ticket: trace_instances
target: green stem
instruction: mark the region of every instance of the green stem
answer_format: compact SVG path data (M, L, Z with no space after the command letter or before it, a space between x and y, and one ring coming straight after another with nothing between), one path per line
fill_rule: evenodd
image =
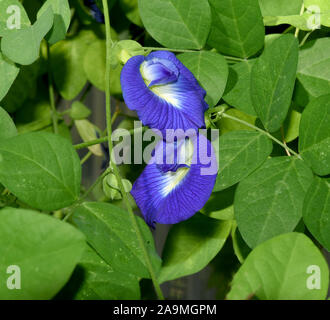
M81 204L86 198L94 189L111 171L109 168L103 172L96 180L88 189L83 195L83 196L78 199L75 203L68 208L69 212L64 218L63 221L67 221L72 215L74 211L74 207L75 208Z
M80 102L84 102L85 99L88 94L92 88L92 84L90 83L89 83L85 90L80 99Z
M107 136L88 141L78 144L74 145L74 148L78 150L79 149L83 149L88 147L91 146L106 142L108 141L109 142L108 136ZM128 135L131 135L138 132L138 131L142 129L142 132L146 130L146 127L141 127L143 128L133 129L132 129L128 131Z
M294 29L294 26L290 25L292 26L289 26L285 31L284 29L283 34L285 34L289 32L293 29Z
M263 130L245 121L230 115L223 113L221 116L225 118L227 118L245 125L249 127L262 133L267 136L275 142L291 153L299 158L301 158L300 155L290 148L283 143L279 140L266 131Z
M75 149L77 150L87 148L87 147L102 143L106 142L108 141L108 137L106 137L108 136L92 140L82 143L75 145L74 146Z
M80 164L83 165L93 154L90 150L81 160Z
M247 61L247 59L235 57L229 56L225 56L223 55L224 58L228 60L236 61L238 62Z
M302 47L305 43L312 32L313 31L311 31L307 33L302 40L299 46L300 47Z
M49 94L50 104L52 112L52 116L53 128L55 134L58 134L58 118L55 104L54 91L52 75L51 70L51 64L50 47L48 43L47 44L47 49L48 69L48 84Z
M111 137L112 132L111 123L111 105L110 84L110 80L111 50L112 42L111 38L110 19L108 4L108 0L102 0L104 12L106 32L106 100L106 109L107 131L109 151L110 160L109 165L110 169L112 166L114 175L116 176L119 188L121 191L123 199L129 213L139 244L140 245L144 255L145 261L147 267L155 289L155 291L159 299L164 299L160 286L157 280L155 270L154 272L153 266L140 229L138 224L137 219L129 202L127 194L125 190L117 167L115 161L111 162L111 158L112 152L113 147Z

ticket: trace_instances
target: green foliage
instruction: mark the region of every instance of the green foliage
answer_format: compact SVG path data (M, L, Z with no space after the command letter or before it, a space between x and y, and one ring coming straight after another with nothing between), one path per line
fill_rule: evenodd
M127 212L113 205L104 203L84 203L74 211L74 221L77 226L86 236L88 242L97 252L113 269L140 277L148 278L149 276L143 257L142 250L136 240L136 234L129 216ZM144 242L152 256L152 262L155 268L159 270L161 261L157 254L156 254L151 233L143 220L139 218L138 222L143 234ZM115 251L110 249L115 247Z
M19 68L14 64L10 61L8 61L0 52L0 72L1 76L0 81L0 101L5 97L13 83L17 76L19 72Z
M213 0L209 0L212 14L212 22L211 31L207 43L222 53L243 58L247 58L258 52L263 46L265 33L260 10L257 0L247 0L243 7L240 0L227 0L221 1Z
M233 131L225 134L220 137L219 146L219 172L215 186L213 191L219 191L227 188L242 180L262 164L270 154L272 150L272 143L264 134L253 131L247 131L242 130L238 131Z
M291 35L283 35L272 41L265 49L263 53L253 66L251 74L251 93L252 103L256 112L266 129L271 132L277 131L281 126L286 117L291 101L295 81L298 58L298 41Z
M140 291L138 279L136 276L118 271L116 271L93 249L90 246L86 245L81 258L70 280L65 288L60 293L59 298L68 296L72 299L79 300L108 300L131 299L140 299Z
M258 169L240 183L235 194L234 209L238 227L244 239L250 247L254 247L264 241L279 234L293 231L299 221L302 217L302 210L304 198L312 179L312 173L302 160L296 158L284 157L277 157L268 160Z
M306 225L309 230L322 245L329 251L330 247L330 236L329 232L330 228L330 222L329 218L330 212L330 188L329 179L324 179L317 177L315 177L305 198L303 210L303 215L304 221Z
M256 60L253 59L241 62L233 65L229 67L229 73L227 85L225 91L223 98L225 102L243 112L253 116L257 116L251 100L250 90L251 84L251 74L252 68Z
M182 0L178 2L174 0L156 0L152 1L146 0L139 0L138 3L142 21L146 29L156 41L163 45L171 48L186 49L200 49L204 47L210 30L211 18L210 8L207 0Z
M74 99L84 87L87 81L87 78L84 71L81 67L83 63L84 56L88 47L88 41L83 41L78 37L74 37L76 38L60 41L51 47L51 68L55 83L62 97L68 100Z
M88 79L94 86L100 90L104 91L106 83L105 76L105 68L106 46L104 40L97 40L91 44L87 50L84 60L83 64L85 73ZM114 68L112 68L111 73L110 83L111 93L115 95L121 95L120 74L122 67L121 65L118 65Z
M15 24L17 21L15 13L17 12L16 8L20 9L19 10L20 16L20 26L23 30L24 29L30 26L31 24L28 16L23 6L19 0L4 0L0 1L0 35L1 37L5 36L8 31L12 31L8 27L7 22L10 22L10 24ZM9 21L7 20L10 19Z
M324 258L318 249L309 238L302 234L298 233L287 233L271 239L261 244L250 253L244 263L235 276L233 281L231 290L227 298L230 299L250 299L254 297L258 299L279 300L314 300L325 299L329 281L329 273L327 264ZM311 275L307 271L310 266L317 266L320 271L320 290L311 290L307 285L308 279Z
M9 115L4 109L0 107L0 129L1 127L0 136L0 140L1 140L15 136L17 134L17 130L13 121Z
M211 107L215 106L220 99L224 91L227 80L228 72L228 67L226 62L222 55L212 52L202 51L198 53L184 53L178 56L180 60L194 75L204 89L207 93L205 100L209 105Z
M296 99L301 105L305 106L307 102L316 98L322 95L329 94L330 88L330 76L329 72L330 66L330 59L329 55L330 45L330 38L321 38L306 43L301 49L299 53L299 59L297 72L297 76L300 86Z
M207 217L201 214L197 214L188 220L180 223L172 227L166 241L163 254L163 262L159 277L160 283L195 273L201 270L213 259L223 246L230 232L231 226L231 221L222 221Z
M1 50L8 58L17 63L24 65L29 65L38 59L39 56L40 44L42 40L51 28L53 24L54 15L51 7L48 7L40 16L36 22L31 26L21 29L15 29L7 32L1 42Z
M66 223L59 221L54 218L29 210L10 208L0 210L0 266L2 271L7 270L8 266L19 266L22 280L21 286L21 290L8 290L6 284L8 275L4 272L0 272L0 295L1 299L51 299L64 285L68 280L85 247L85 240L83 234L73 227Z
M316 99L307 106L303 113L299 129L300 136L299 143L299 150L304 160L308 162L316 174L322 175L326 175L330 174L330 125L329 127L330 119L330 95L325 95Z
M329 269L322 255L330 251L330 118L330 1L321 0L96 0L97 8L107 16L102 4L110 6L110 25L97 21L83 0L0 0L0 299L70 299L81 300L136 299L163 298L158 284L191 276L206 268L213 271L207 280L219 299L326 299L329 283ZM134 124L137 114L124 107L120 78L123 66L132 57L159 50L171 51L190 70L206 93L205 100L209 107L204 114L207 132L217 153L219 168L212 194L199 211L189 219L172 226L166 235L158 224L154 232L139 215L139 209L130 191L145 164L136 164L134 157L139 138ZM109 154L108 137L118 128L129 130L132 163L117 166ZM21 273L21 290L9 290L8 285L19 285L10 266L18 266ZM166 299L173 285L167 282L163 287ZM152 149L144 136L143 151ZM102 95L105 91L107 104L104 112ZM181 214L174 208L173 215ZM165 115L151 114L156 118Z
M69 27L71 16L70 8L69 5L68 0L47 0L41 8L38 13L38 17L42 15L50 6L54 14L54 20L52 28L46 38L51 45L61 40L65 39L67 31Z
M44 210L54 210L62 208L71 204L78 199L81 180L81 169L78 156L70 143L65 139L57 135L39 132L20 135L0 141L0 181L5 186L15 195L24 202L33 207Z

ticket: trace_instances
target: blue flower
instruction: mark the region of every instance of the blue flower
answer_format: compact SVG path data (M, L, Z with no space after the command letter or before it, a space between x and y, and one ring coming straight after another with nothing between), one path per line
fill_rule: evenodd
M149 54L147 57L140 55L130 58L124 66L121 73L121 84L124 99L129 109L135 110L143 124L153 129L159 129L163 135L166 129L181 129L185 131L189 129L197 129L205 126L204 117L204 113L208 106L204 99L206 94L205 90L201 88L193 74L179 61L173 53L166 51L157 51Z
M155 148L153 155L143 172L134 184L131 193L140 209L145 219L149 226L154 227L155 223L168 224L174 224L189 218L202 208L209 198L215 183L218 168L214 151L210 142L202 135L196 135L186 139L182 139L178 141L169 143L164 141L160 141Z
M92 16L97 22L102 23L104 24L105 20L104 21L104 16L103 12L99 9L95 2L95 0L84 0L84 4L88 7L90 8L90 12Z

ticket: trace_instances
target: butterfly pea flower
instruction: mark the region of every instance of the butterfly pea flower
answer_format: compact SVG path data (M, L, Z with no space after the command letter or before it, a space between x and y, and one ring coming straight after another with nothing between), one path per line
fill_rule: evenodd
M96 22L105 24L103 23L105 22L104 15L98 7L95 1L96 0L84 0L84 4L88 7L90 8L90 13L95 20Z
M145 126L159 130L164 135L167 129L181 129L185 131L191 129L197 129L205 126L204 113L208 106L204 99L206 94L205 90L200 86L191 71L184 66L176 57L173 53L166 51L159 51L148 54L148 56L138 55L130 58L124 66L121 73L121 84L124 100L129 109L136 111L139 118Z
M151 158L146 167L134 184L131 193L135 200L149 226L155 228L155 223L166 224L174 224L189 218L202 208L210 197L216 179L218 168L215 155L214 150L210 142L201 133L193 136L170 143L162 140L156 145Z

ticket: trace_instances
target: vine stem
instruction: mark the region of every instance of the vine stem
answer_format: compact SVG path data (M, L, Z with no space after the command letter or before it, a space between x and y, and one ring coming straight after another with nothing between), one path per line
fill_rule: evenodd
M112 152L113 146L111 138L112 131L111 122L111 105L110 82L110 73L111 57L110 53L112 45L111 33L110 24L110 18L108 4L108 0L102 0L104 12L106 32L106 114L107 130L109 153L110 159L109 163L109 167L113 169L113 172L117 179L118 185L120 190L122 194L123 200L126 206L136 233L137 238L145 259L146 267L147 267L157 295L158 299L165 300L159 284L157 280L155 270L154 272L153 266L140 229L135 215L129 202L128 196L125 190L117 167L115 161L111 161Z
M281 146L292 154L296 156L300 159L301 159L301 156L293 150L287 146L279 140L266 131L263 130L245 121L230 115L226 114L227 113L222 113L221 116L225 118L227 118L245 125L249 127L262 133L267 136L275 142Z
M291 156L291 154L288 149L285 139L284 127L282 126L281 125L281 130L280 128L283 144L286 146L285 150L288 156Z
M47 44L47 50L48 70L48 84L49 96L50 104L52 112L52 117L53 129L55 134L58 134L58 117L55 104L54 91L53 81L52 77L51 68L51 62L50 47L48 43Z
M299 47L302 47L305 43L310 35L311 35L312 31L311 31L307 33L304 37L299 45Z
M88 141L78 144L74 145L74 147L76 150L81 149L87 148L87 147L95 145L109 141L108 136L107 136ZM131 135L138 132L138 131L142 130L143 133L146 129L146 127L140 127L142 128L132 129L128 131L129 135Z
M72 215L74 211L74 207L75 208L83 202L83 201L94 189L110 172L111 174L111 170L109 168L103 172L96 180L81 197L72 205L68 208L69 212L63 219L63 221L67 221Z

